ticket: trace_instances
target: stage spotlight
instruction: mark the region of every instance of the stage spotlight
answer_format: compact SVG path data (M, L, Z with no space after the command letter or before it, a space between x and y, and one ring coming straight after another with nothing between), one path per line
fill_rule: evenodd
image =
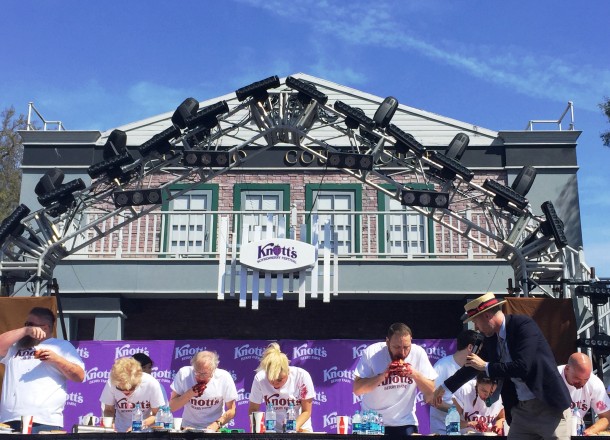
M565 236L564 229L564 224L557 214L551 201L546 201L540 206L547 220L541 224L541 229L544 235L550 237L551 235L554 239L556 245L559 249L565 247L568 243L567 237Z
M190 118L194 117L197 112L199 108L199 103L195 98L189 97L184 100L177 108L172 116L171 121L173 124L181 129L185 129L187 126L187 122Z
M387 127L394 115L398 107L398 100L395 98L390 96L385 98L378 108L374 115L373 119L377 127L383 128Z
M221 168L228 166L230 162L230 153L226 151L185 150L183 156L182 162L185 166L200 167L198 166L216 168L220 167Z
M386 131L389 135L394 137L396 140L395 148L397 153L402 154L406 154L409 150L414 153L418 157L422 157L425 151L425 147L420 143L410 134L405 132L395 125L393 124L389 124Z
M333 152L329 152L327 159L329 165L333 167L360 170L371 171L373 168L373 156L365 154L345 153Z
M493 199L493 201L498 207L510 210L509 202L512 202L518 209L525 209L528 204L527 199L510 188L495 181L490 179L486 179L482 186L486 189L496 194Z
M94 179L106 173L111 179L118 178L122 181L125 181L124 176L124 172L120 167L129 164L133 162L133 158L127 151L122 154L90 166L87 171L88 175L93 179Z
M346 104L341 101L336 101L333 108L345 116L345 122L347 127L352 129L356 129L361 123L366 129L371 130L375 128L375 123L372 119L365 115L363 110L358 108L352 107Z
M56 188L60 186L63 181L64 177L64 173L60 168L55 168L48 171L41 177L39 181L36 185L34 191L37 196L42 196L53 191Z
M75 192L85 189L86 185L82 179L78 178L61 185L49 193L39 196L38 200L41 205L45 207L49 207L56 203L59 204L48 211L49 215L55 217L65 212L74 205L75 200L73 194Z
M585 296L589 297L592 303L596 305L603 305L607 303L610 296L610 283L607 281L594 281L584 285L580 285L575 288L575 292L576 296Z
M474 176L474 172L465 167L458 161L438 152L434 151L432 154L432 160L440 164L443 168L437 172L435 171L431 173L443 179L449 180L454 179L456 175L460 175L464 180L470 182Z
M118 129L114 129L110 134L103 148L103 159L106 160L110 159L116 156L121 155L126 152L127 136L125 132Z
M278 76L273 76L251 84L247 86L241 88L235 91L238 100L242 102L251 96L254 100L261 102L268 98L268 94L267 90L272 88L276 88L280 86L280 82Z
M153 136L152 138L141 145L138 149L143 158L147 156L154 151L158 152L160 154L166 154L171 150L172 146L169 141L182 135L180 129L172 125L172 126Z
M228 112L229 108L226 101L221 101L208 106L207 106L199 110L191 117L186 120L186 127L190 129L199 128L211 129L218 124L217 116Z
M462 156L466 149L469 144L469 136L463 133L457 133L454 137L448 146L445 151L445 156L460 162Z
M577 346L593 349L595 353L605 355L610 354L610 336L603 334L598 334L590 338L581 338L577 339ZM607 298L606 301L598 305L602 305L607 302Z
M377 145L381 139L381 136L377 134L372 131L367 130L362 127L360 127L359 132L360 136L368 141L373 145Z
M24 228L21 222L24 218L28 216L31 210L24 204L20 204L9 216L4 219L0 225L0 245L2 245L8 237L9 235L18 236L22 234L24 230Z
M134 190L117 191L113 193L114 206L118 208L126 206L134 206L156 204L161 203L162 199L161 189L140 189Z
M534 181L537 174L537 170L531 166L524 166L519 173L513 182L511 187L514 191L523 196L526 196L530 189Z
M401 192L401 204L408 206L415 206L433 208L448 208L449 204L449 192L438 192L430 190L423 190L403 189Z
M305 105L309 103L312 99L318 102L319 104L324 105L328 102L328 96L317 90L315 86L298 79L288 76L285 81L286 86L298 91L298 99Z

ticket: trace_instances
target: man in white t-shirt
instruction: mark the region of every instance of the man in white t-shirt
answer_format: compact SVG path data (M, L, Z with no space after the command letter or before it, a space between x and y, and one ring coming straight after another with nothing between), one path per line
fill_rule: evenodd
M571 406L572 409L577 408L582 419L590 408L594 411L598 418L596 422L585 430L585 435L595 435L602 431L606 431L610 423L610 399L607 394L604 384L597 376L591 375L592 371L592 363L589 357L583 353L576 352L571 355L566 365L558 366L558 369L568 389L572 401Z
M21 415L33 415L32 434L41 431L64 429L63 412L67 398L66 385L67 380L82 382L85 376L83 362L73 346L67 341L51 338L56 316L47 308L36 307L30 311L23 327L3 333L0 337L0 362L6 366L0 402L0 421L9 424L14 430L21 430Z
M353 392L357 395L362 395L362 410L374 410L382 415L386 434L391 437L398 438L418 432L418 423L415 413L415 404L418 390L422 392L426 401L429 402L434 391L434 381L437 375L432 366L424 349L417 345L412 343L412 333L410 328L402 323L395 323L390 326L387 334L386 341L372 344L363 351L355 371L355 380L353 386Z
M478 333L473 330L464 330L457 336L457 343L456 352L440 359L435 363L434 368L438 376L435 381L435 388L439 386L449 377L450 377L465 364L467 355L471 354L477 338ZM443 395L443 399L441 403L435 406L430 405L430 434L446 434L445 419L449 408L453 403L451 393L448 392Z
M133 413L138 403L143 413L143 419L142 428L145 429L154 424L155 416L159 407L165 404L164 396L160 383L152 376L143 372L140 364L136 359L124 357L116 360L110 372L110 377L105 386L100 397L100 401L103 405L103 413L105 417L115 417L115 429L120 432L126 432L131 430Z
M191 360L191 365L183 367L177 373L171 386L172 391L170 401L171 410L175 411L184 407L182 427L217 431L232 420L235 416L236 402L238 396L234 380L228 371L218 368L219 360L217 353L209 351L202 351L195 354Z

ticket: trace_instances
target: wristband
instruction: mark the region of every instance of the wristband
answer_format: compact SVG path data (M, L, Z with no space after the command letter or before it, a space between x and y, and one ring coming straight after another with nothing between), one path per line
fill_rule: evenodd
M215 421L219 426L219 428L222 428L223 426L223 424L220 419L218 419Z

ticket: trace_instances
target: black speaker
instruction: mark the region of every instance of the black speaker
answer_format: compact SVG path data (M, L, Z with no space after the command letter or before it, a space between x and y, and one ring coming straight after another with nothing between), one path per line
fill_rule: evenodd
M199 103L195 98L189 97L184 100L177 108L172 116L171 120L174 125L182 129L187 127L186 121L194 116L197 112L199 108Z
M527 195L534 181L537 174L537 170L531 166L524 166L519 173L513 182L511 186L512 189L523 196Z
M399 104L397 99L390 96L385 98L378 108L374 115L373 119L378 127L382 127L383 128L387 127L395 113Z
M458 133L453 139L448 146L445 152L445 156L459 161L466 149L469 143L469 136L463 133Z

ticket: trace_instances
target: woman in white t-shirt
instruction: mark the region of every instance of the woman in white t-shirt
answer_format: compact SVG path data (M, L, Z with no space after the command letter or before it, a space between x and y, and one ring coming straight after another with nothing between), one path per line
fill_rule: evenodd
M468 382L455 392L453 397L453 401L461 417L461 422L460 427L467 432L477 431L482 432L494 432L501 435L503 431L503 426L505 418L505 413L501 397L491 403L491 398L497 387L497 381L492 379L483 372L478 374L476 379Z
M289 361L286 355L282 353L278 343L271 343L264 352L252 385L248 413L252 413L259 410L261 403L272 404L276 412L277 432L281 432L286 419L286 413L291 403L293 404L297 414L296 425L297 432L312 432L311 418L313 398L315 397L315 391L310 374L305 370L299 367L289 366Z
M160 383L152 376L143 372L140 363L132 358L120 358L115 361L110 373L110 377L103 390L100 399L103 406L104 417L115 417L115 427L117 431L122 432L131 431L132 413L138 403L143 413L143 429L154 424L155 416L159 407L165 404L164 395Z

